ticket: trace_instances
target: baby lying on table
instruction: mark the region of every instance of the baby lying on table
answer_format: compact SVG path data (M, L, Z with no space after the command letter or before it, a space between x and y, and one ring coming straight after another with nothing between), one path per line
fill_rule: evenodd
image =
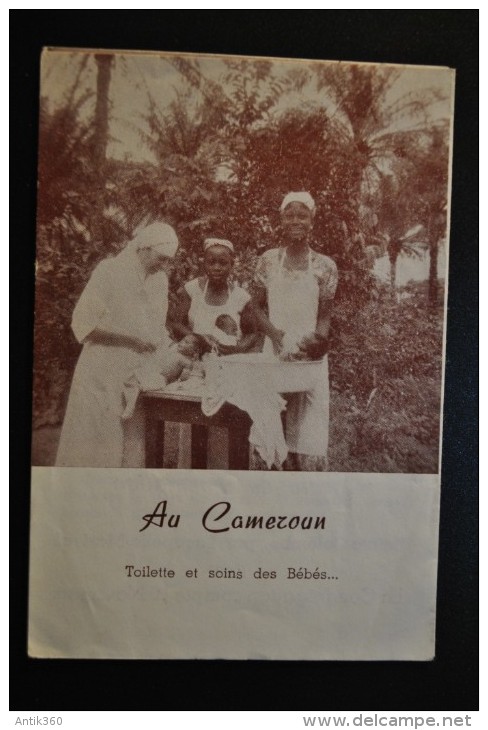
M133 414L140 391L157 390L165 388L168 384L177 380L186 380L192 377L204 378L204 369L198 358L209 348L204 338L196 334L188 334L181 340L168 346L158 348L147 362L142 366L136 369L124 384L123 393L125 401L125 408L122 414L122 419L129 419Z

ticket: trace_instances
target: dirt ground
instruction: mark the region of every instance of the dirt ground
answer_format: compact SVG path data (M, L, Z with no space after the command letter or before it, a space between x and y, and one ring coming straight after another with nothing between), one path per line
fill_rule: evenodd
M189 467L189 445L190 437L189 428L181 427L177 424L167 423L165 427L165 452L164 467L169 468L182 468ZM32 464L36 466L54 466L61 429L59 424L44 426L34 429L32 436ZM348 446L351 439L351 435L346 427L345 418L332 419L330 426L329 471L344 471L344 464L348 462ZM208 458L209 468L226 468L225 457L227 450L227 434L225 429L213 429L209 441L209 451ZM344 409L338 401L338 395L331 390L331 410L335 407L336 413L341 414ZM183 452L178 458L179 451Z
M190 468L190 455L189 447L190 441L190 430L173 423L166 423L164 445L165 451L164 464L165 468ZM61 425L56 426L45 426L35 429L32 436L32 464L36 466L54 466L61 430ZM210 437L208 460L210 468L226 468L224 461L227 450L227 433L222 429L216 427Z

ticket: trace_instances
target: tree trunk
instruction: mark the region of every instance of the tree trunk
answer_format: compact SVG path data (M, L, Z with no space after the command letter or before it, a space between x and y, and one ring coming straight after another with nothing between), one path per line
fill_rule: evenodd
M439 243L443 236L445 231L446 222L445 217L444 210L442 209L431 217L429 228L429 253L430 257L429 268L428 297L428 301L430 306L434 307L438 305L438 263Z
M108 139L108 97L111 75L111 68L113 61L113 56L109 54L96 54L95 58L97 65L97 90L95 114L94 153L94 161L97 167L103 167L106 159L106 150Z
M396 278L397 262L400 251L400 248L397 240L394 239L393 241L390 240L388 244L387 253L389 259L390 267L390 293L392 301L396 301Z
M390 264L390 287L391 295L392 299L395 299L396 279L396 268L397 260L396 256L389 258Z
M96 248L101 248L103 244L104 193L106 178L106 151L108 140L108 121L109 101L108 97L111 77L111 68L113 61L113 55L107 54L96 54L95 59L97 66L97 91L94 124L93 162L95 173L95 186L94 207L91 228L92 239Z
M429 305L432 307L436 307L438 303L437 269L437 261L439 254L439 241L435 232L433 232L430 244L429 255L430 259L429 262L429 288L428 293Z

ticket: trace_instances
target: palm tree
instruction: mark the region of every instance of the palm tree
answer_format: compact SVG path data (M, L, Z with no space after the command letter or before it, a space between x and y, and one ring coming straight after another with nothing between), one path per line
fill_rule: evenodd
M179 225L184 240L186 230L189 240L210 231L230 236L238 247L246 245L252 240L257 218L263 217L262 192L253 187L257 132L264 129L269 119L269 112L281 92L282 84L274 79L272 74L273 62L229 59L222 63L222 74L219 81L208 79L204 74L198 61L175 57L170 61L182 75L182 81L172 101L164 111L159 108L157 102L148 91L149 112L143 117L149 132L141 131L142 139L152 151L157 161L150 178L150 187L154 189L153 205Z
M105 192L107 176L106 171L106 155L108 139L109 117L109 92L112 66L114 58L112 54L95 54L95 60L97 68L96 101L94 120L93 143L93 158L92 162L94 170L96 193L94 200L94 209L90 221L91 237L95 247L99 249L103 247L104 240L104 224Z
M143 117L148 131L140 131L141 137L156 159L156 163L147 167L144 176L136 175L129 183L133 202L138 201L138 208L154 214L162 214L181 227L185 238L185 229L201 228L212 224L212 214L213 204L217 196L217 173L222 157L222 143L218 134L222 110L209 99L200 97L187 85L175 91L175 97L165 111L161 111L153 97L148 92L149 110Z
M350 158L351 175L347 183L349 190L358 196L364 187L370 190L376 187L378 180L394 160L404 158L423 135L432 131L434 125L430 118L430 111L433 105L444 98L440 91L434 89L409 92L392 101L392 90L400 78L401 70L386 66L373 66L362 64L337 64L316 66L317 88L325 91L331 106L329 114L339 148Z
M429 300L434 303L437 297L437 257L439 241L445 231L448 160L447 131L445 121L433 121L431 111L436 103L446 100L440 89L418 90L394 97L394 85L400 81L401 70L394 68L352 64L330 66L318 65L316 71L318 90L324 90L332 106L329 112L331 125L337 142L338 154L344 158L343 168L349 167L342 186L353 205L344 210L344 219L348 229L361 229L362 225L357 212L366 197L380 199L380 210L376 211L379 218L386 219L392 286L396 276L396 262L401 252L416 256L426 242L405 239L406 232L418 222L424 226L430 252ZM384 195L385 183L388 179L396 188L388 210L388 195ZM372 231L364 231L367 237Z
M418 203L416 193L413 189L413 180L408 177L415 178L416 172L414 168L396 165L396 175L384 174L380 179L375 201L380 231L386 242L385 246L390 266L390 291L392 299L396 300L396 274L398 258L402 255L412 257L421 257L427 248L425 227L418 222Z
M422 250L429 250L428 302L433 306L437 306L438 294L438 258L439 246L446 233L448 192L448 128L435 127L429 136L422 140L422 144L410 147L409 158L395 165L395 176L383 176L379 188L378 212L382 229L388 236L389 242L387 249L391 266L396 265L396 260L401 252L411 255L419 255ZM416 226L413 233L405 234L412 226Z
M414 182L413 192L415 192L419 219L424 225L426 230L430 256L429 263L429 275L428 298L431 306L436 306L438 302L438 261L439 245L446 235L447 223L449 163L448 134L447 128L436 128L433 132L427 145L418 151L415 163L416 174Z
M111 77L111 71L114 59L113 54L95 54L95 60L97 67L97 80L96 103L94 121L94 162L99 168L103 168L106 158L106 151L108 139L109 107L109 92Z

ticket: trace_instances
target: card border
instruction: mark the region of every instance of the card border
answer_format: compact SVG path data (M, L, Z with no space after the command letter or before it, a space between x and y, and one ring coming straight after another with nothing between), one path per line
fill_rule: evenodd
M16 470L11 484L12 556L12 625L11 704L15 709L297 709L305 705L334 709L477 709L477 470L476 372L477 338L477 90L477 11L258 11L219 12L194 10L191 24L186 11L11 11L14 167L12 204L14 225L12 277L16 294L12 361L16 376L12 384L13 432L11 458ZM131 48L306 57L451 66L457 68L454 141L454 157L444 419L437 636L437 658L433 663L277 662L98 662L29 660L26 655L27 570L33 290L34 262L38 75L38 56L43 45ZM164 698L147 692L156 683L165 686Z

